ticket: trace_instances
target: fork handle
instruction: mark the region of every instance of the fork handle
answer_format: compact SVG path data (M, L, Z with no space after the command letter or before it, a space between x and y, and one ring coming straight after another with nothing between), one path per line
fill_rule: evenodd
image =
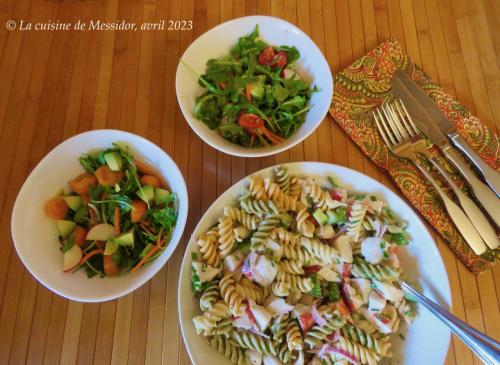
M420 163L416 163L416 165L437 191L442 200L449 215L458 230L474 252L475 254L480 255L486 251L486 245L477 231L460 207L449 198L448 197L439 186L432 176Z
M449 327L452 332L456 334L486 365L496 365L500 364L500 344L493 339L481 333L468 325L420 293L414 288L406 282L400 281L399 283L402 289L413 296L421 304L440 319L443 323Z
M490 249L496 249L499 245L499 241L495 231L484 215L474 201L464 194L460 188L455 183L449 174L442 165L434 156L429 159L451 187L458 199L463 210Z
M479 156L466 142L458 133L456 133L452 135L451 134L450 138L454 145L462 151L476 166L480 171L488 184L495 192L498 197L500 197L500 173L496 171L485 163Z
M495 222L498 227L500 227L500 208L499 199L491 189L478 179L470 168L460 157L458 153L451 145L447 145L442 150L445 155L457 168L469 184L474 194L486 211Z

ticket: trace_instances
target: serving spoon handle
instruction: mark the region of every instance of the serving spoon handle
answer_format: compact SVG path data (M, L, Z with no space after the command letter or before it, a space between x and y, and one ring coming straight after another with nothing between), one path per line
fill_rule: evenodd
M432 301L420 293L414 288L406 282L399 280L399 283L403 291L411 295L421 304L448 326L452 332L456 335L487 365L500 365L500 343L473 328Z

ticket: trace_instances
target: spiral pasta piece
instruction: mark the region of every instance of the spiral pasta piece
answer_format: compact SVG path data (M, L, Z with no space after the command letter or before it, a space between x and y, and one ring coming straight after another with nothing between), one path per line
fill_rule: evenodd
M272 323L270 327L273 341L278 342L282 341L283 340L286 333L286 330L291 319L290 314L286 314L277 316Z
M286 329L286 341L288 345L289 350L291 351L295 350L299 351L303 349L303 340L299 325L298 326L297 320L293 319L289 321L289 322Z
M230 217L234 221L238 222L248 229L251 230L256 230L261 220L260 218L255 216L235 207L225 206L224 209L224 215Z
M286 194L289 192L290 184L290 177L288 173L288 169L283 166L279 166L274 168L274 172L276 181L278 184L282 192Z
M241 347L246 349L249 348L264 354L274 356L278 353L273 342L268 339L253 333L246 331L241 330L237 330L232 332L232 337L235 342Z
M370 279L383 280L392 282L398 280L400 273L387 266L383 266L378 264L374 265L367 262L360 257L356 256L353 263L352 267L351 272L354 277Z
M275 202L278 207L285 211L295 211L296 209L297 198L289 196L281 191L280 186L276 183L272 182L268 177L264 181L265 190L269 199Z
M249 179L250 180L249 191L252 198L259 200L259 199L266 200L267 200L266 189L265 191L264 184L262 178L256 175L252 175Z
M222 278L219 283L219 287L222 297L229 307L233 315L238 316L245 312L245 306L243 303L244 297L237 291L234 278L232 273L228 272Z
M300 208L298 205L297 210L296 220L297 230L305 236L308 237L313 237L314 231L315 228L313 223L312 223L308 220L310 216L309 212L307 211L307 207L303 205L300 205Z
M299 246L283 246L283 257L287 258L287 259L296 261L301 263L304 265L309 262L310 264L312 257L306 250Z
M228 340L221 336L215 336L209 340L210 345L214 348L221 353L234 364L241 365L247 365L247 361L243 351Z
M203 315L197 316L193 318L193 322L198 333L202 333L210 330L215 327L217 322L221 320L230 317L231 313L227 304L223 301L219 301L213 305L213 307L204 312Z
M233 222L231 218L226 216L219 219L218 229L219 239L218 238L219 244L219 251L221 257L225 257L230 254L234 246L235 239L233 229Z
M286 364L290 363L291 360L295 360L296 356L294 354L289 348L287 342L288 341L283 341L278 347L278 355L277 355L279 359L282 363Z
M263 290L254 285L250 282L250 283L245 285L243 284L237 283L236 285L236 289L239 294L246 299L251 299L257 303L260 304L264 302L264 294Z
M291 290L291 284L287 282L274 281L271 285L271 290L274 295L278 297L285 297L289 295Z
M358 343L382 356L388 356L391 345L389 336L384 336L380 338L377 338L376 335L372 335L365 332L359 328L348 324L348 325L342 327L341 332L343 336L351 341Z
M365 216L367 210L367 206L358 201L355 201L352 205L347 224L346 225L347 228L346 233L347 235L352 237L353 241L358 241L359 237L362 226L363 220Z
M345 204L335 200L331 198L330 194L322 189L320 185L316 183L313 179L307 179L304 184L304 190L308 195L311 199L316 207L323 210L334 209L340 206L344 206Z
M218 335L222 336L226 338L230 338L230 335L233 329L232 320L230 317L228 317L217 322L214 331L216 335Z
M219 285L219 281L220 280L216 279L212 281L211 281L207 288L203 293L200 298L200 310L205 311L213 307L213 304L218 301L221 297L220 294Z
M299 291L303 293L307 293L311 291L314 286L313 282L312 282L311 278L290 274L281 270L278 267L277 277L278 282L283 282L289 284L291 288Z
M218 236L216 230L211 230L203 235L199 237L196 243L199 248L202 255L204 261L209 265L213 266L217 266L220 262L220 258L218 250Z
M328 336L332 334L334 331L338 330L344 326L346 322L345 319L337 315L333 315L331 318L327 319L327 323L323 326L315 325L306 333L304 341L311 349L325 342Z
M279 215L279 210L276 206L273 201L257 200L248 198L240 200L240 205L243 210L244 211L249 214L253 214L261 219L267 216Z
M295 234L289 231L288 231L282 227L277 227L279 228L276 228L272 231L270 236L273 240L278 242L285 246L295 246L298 244L298 240Z
M355 356L361 364L376 365L379 360L380 360L380 356L376 352L369 349L357 343L349 341L349 340L342 336L339 336L338 342L334 345Z
M304 274L304 270L302 267L302 263L298 261L290 260L281 260L278 265L279 269L291 274L301 275Z
M257 231L252 235L251 240L251 246L253 250L257 250L267 239L271 234L280 221L278 217L274 216L267 218L261 222Z
M290 180L290 184L288 194L293 197L297 198L300 196L302 189L301 184L298 178L294 177L293 176Z
M323 243L318 240L305 237L301 237L300 241L302 246L306 251L317 259L324 264L334 263L336 260L340 258L338 251L333 247Z

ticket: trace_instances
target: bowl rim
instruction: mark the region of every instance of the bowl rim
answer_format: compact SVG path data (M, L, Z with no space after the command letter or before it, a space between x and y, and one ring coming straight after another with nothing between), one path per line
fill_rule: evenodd
M180 74L182 65L179 61L176 71L176 78L175 82L177 102L185 119L191 128L198 136L201 139L212 147L224 153L239 157L262 157L276 154L290 149L303 141L307 138L320 126L328 112L333 97L334 83L332 72L324 54L312 39L302 30L293 24L283 19L276 17L264 15L250 15L229 20L219 24L209 29L194 40L191 43L185 50L180 58L181 61L185 54L196 48L197 44L212 33L219 31L223 27L228 26L228 24L242 22L240 21L255 20L257 24L259 20L263 20L279 22L285 25L305 38L311 45L321 56L319 60L328 71L327 87L325 89L328 93L329 102L320 113L321 117L314 123L313 127L300 138L293 142L289 142L290 137L280 144L270 148L247 148L248 151L239 151L236 146L244 148L244 147L231 143L231 147L222 146L215 140L205 139L205 133L193 126L193 122L201 122L193 117L190 110L182 103L179 97L180 83ZM213 130L209 132L216 134Z
M52 292L57 294L67 299L79 302L86 302L90 303L103 302L116 299L129 294L148 282L163 268L179 245L184 233L189 209L188 193L186 184L182 173L173 159L158 145L146 138L130 132L113 129L96 129L83 132L75 135L61 142L45 155L37 164L25 180L16 197L12 211L10 228L13 245L19 258L28 272L41 284ZM169 245L174 242L174 246L169 255L164 258L165 262L155 270L144 275L141 279L122 290L112 294L98 296L92 298L69 295L51 285L37 273L33 272L32 269L18 247L16 240L17 231L16 224L20 209L20 200L24 200L23 196L27 194L26 189L32 184L36 174L43 170L48 162L49 158L56 155L65 145L73 143L78 139L87 137L96 134L104 134L111 133L123 135L149 145L153 148L159 150L164 156L168 160L172 163L175 172L180 176L182 183L177 189L186 197L179 203L177 223L173 231L179 230L178 236L176 242L170 241ZM184 214L180 215L181 209L181 204L185 206L183 210ZM101 278L109 280L114 278Z
M200 217L187 242L181 264L178 282L177 295L178 315L179 325L181 329L182 336L186 350L192 363L196 364L191 353L191 349L185 333L184 326L182 319L182 309L183 305L181 292L182 288L181 284L185 268L191 258L191 247L194 243L196 239L195 234L199 229L201 223L206 219L206 215L219 204L220 200L226 197L228 193L234 186L239 185L253 175L260 174L269 171L278 166L283 166L295 165L305 167L309 165L327 165L332 168L362 175L365 178L372 184L380 186L390 195L397 201L407 207L410 212L414 215L415 220L413 224L420 226L423 232L435 243L423 220L406 201L384 184L378 181L362 172L340 165L326 162L314 161L297 161L295 162L288 162L266 167L251 173L234 183L215 199L213 203L205 210L204 214ZM443 307L449 311L453 309L453 300L448 273L442 257L436 244L430 245L430 249L443 269L445 282L445 291L441 297L444 301L448 301ZM451 331L447 331L448 341L448 350L451 343ZM443 364L446 357L446 352L443 358Z

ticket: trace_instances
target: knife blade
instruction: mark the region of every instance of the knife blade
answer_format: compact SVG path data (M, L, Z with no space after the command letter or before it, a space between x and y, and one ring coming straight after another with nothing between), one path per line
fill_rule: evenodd
M435 144L442 147L450 144L446 136L452 134L455 129L440 110L436 103L420 88L413 82L405 71L401 70L397 70L391 80L391 84L393 92L398 98L402 99L405 106L420 130Z
M500 174L484 163L459 134L437 105L409 76L404 70L397 70L391 80L392 90L395 96L401 99L417 127L436 145L440 147L445 156L454 164L469 184L478 199L498 227L500 227L500 204L498 204L498 196L500 196ZM461 159L459 153L450 145L450 140L477 166L490 186L491 190L477 178L468 165Z

